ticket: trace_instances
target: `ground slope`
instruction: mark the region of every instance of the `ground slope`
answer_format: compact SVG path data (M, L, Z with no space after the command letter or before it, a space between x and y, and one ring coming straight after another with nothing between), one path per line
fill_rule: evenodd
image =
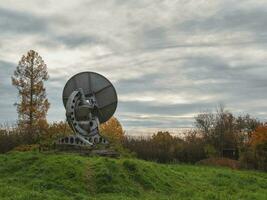
M7 200L68 200L107 199L250 199L267 199L267 174L250 171L239 171L222 168L218 168L184 165L166 165L147 162L135 159L111 159L95 157L93 158L84 157L73 154L59 154L23 153L14 152L0 156L0 200Z

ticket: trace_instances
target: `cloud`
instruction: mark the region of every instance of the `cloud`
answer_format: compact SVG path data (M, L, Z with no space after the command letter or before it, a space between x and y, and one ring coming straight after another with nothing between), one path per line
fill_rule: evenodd
M45 32L47 28L47 25L45 20L41 18L28 13L15 11L10 9L5 9L0 7L0 23L1 35L4 34L10 34L10 33L18 35L25 34L29 34Z
M210 32L214 32L239 31L262 32L266 31L266 27L261 25L265 22L267 15L266 10L267 6L259 7L246 7L241 8L237 5L227 9L222 9L217 12L213 15L205 18L200 19L188 20L178 25L178 28L181 28L182 30L198 32L196 31L203 31L207 33Z
M16 98L16 90L11 84L11 76L15 67L14 63L9 62L1 60L0 61L0 95L1 93L0 104L1 111L0 120L2 122L15 122L14 117L16 117L16 108L13 106L17 99Z
M266 91L267 87L266 64L267 60L266 45L266 28L265 24L267 3L263 1L242 1L242 5L230 0L204 1L84 1L61 1L55 4L51 1L28 1L27 5L16 1L8 3L4 0L0 4L0 59L0 78L2 99L0 103L0 107L9 119L16 119L15 108L11 105L16 99L16 90L10 83L10 78L20 57L30 49L36 49L46 62L51 79L45 83L49 100L52 104L48 114L49 121L64 120L65 116L61 96L64 85L71 76L82 71L95 71L102 74L111 80L117 90L119 101L116 115L126 129L143 128L159 128L192 127L195 114L204 110L214 108L218 103L223 103L236 114L249 113L263 120L266 119L266 108L265 103L267 99ZM3 99L10 99L10 105ZM0 121L4 121L5 117L1 116Z

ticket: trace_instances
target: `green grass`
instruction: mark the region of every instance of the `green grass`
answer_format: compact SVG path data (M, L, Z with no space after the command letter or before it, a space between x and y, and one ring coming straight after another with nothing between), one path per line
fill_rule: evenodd
M188 199L250 199L267 199L267 173L263 173L251 171L240 171L223 168L218 168L188 165L169 165L159 164L133 159L114 159L95 157L88 158L72 154L44 154L31 152L25 153L13 152L8 154L0 155L0 200L76 200L99 199Z

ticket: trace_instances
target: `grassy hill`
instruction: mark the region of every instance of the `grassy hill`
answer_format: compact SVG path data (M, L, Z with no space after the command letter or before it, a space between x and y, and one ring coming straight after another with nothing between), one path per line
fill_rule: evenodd
M135 159L116 159L93 157L89 158L80 156L73 154L45 154L30 152L25 153L14 152L0 156L0 200L41 200L45 199L52 200L117 199L250 199L267 199L267 173L262 173L250 171L237 171L224 168L216 168L200 166L184 165L166 165L143 161Z

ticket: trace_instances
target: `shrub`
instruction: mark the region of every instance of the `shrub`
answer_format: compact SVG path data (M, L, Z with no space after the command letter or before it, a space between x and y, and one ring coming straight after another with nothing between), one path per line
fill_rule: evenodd
M197 162L197 164L201 165L218 166L224 167L228 167L232 169L240 169L241 167L240 163L238 161L227 158L207 158L209 159L205 159Z
M31 151L38 150L39 149L39 145L37 144L34 144L30 145L22 145L18 146L13 149L15 151L22 151L20 152Z
M241 155L240 160L243 166L250 169L251 168L257 169L259 170L263 170L267 171L267 125L264 125L259 127L253 132L252 133L246 148L244 148Z
M188 162L193 163L202 159L205 158L205 154L202 139L190 133L188 135L185 139L178 138L173 136L168 132L161 132L161 131L148 138L125 138L124 143L123 141L123 146L136 153L137 157L142 159L156 161L161 163L180 162Z

